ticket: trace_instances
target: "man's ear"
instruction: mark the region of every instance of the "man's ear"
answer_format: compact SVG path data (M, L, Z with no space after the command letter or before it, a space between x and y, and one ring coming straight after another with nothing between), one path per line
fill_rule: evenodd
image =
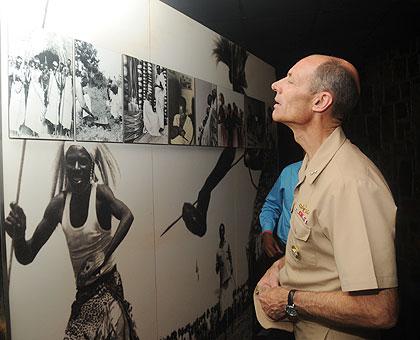
M321 113L325 111L329 108L330 108L333 103L333 98L332 94L326 91L324 91L316 94L312 102L312 110L315 112L319 112Z

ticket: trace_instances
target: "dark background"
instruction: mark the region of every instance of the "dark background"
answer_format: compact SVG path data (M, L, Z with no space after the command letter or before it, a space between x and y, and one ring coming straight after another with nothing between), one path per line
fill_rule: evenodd
M420 0L318 0L288 0L161 0L197 21L242 46L255 55L275 67L279 79L297 60L309 54L318 53L342 57L352 62L360 70L362 89L361 101L356 111L343 126L348 137L366 153L382 171L390 186L398 207L396 244L400 291L400 318L396 327L383 333L384 339L420 339L417 323L420 321L420 225L420 140L418 132L420 127ZM279 150L280 168L293 161L302 158L302 153L295 143L289 129L279 126Z

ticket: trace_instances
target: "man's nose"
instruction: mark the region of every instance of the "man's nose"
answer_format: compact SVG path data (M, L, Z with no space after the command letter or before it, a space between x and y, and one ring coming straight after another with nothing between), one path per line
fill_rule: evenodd
M76 161L75 165L74 169L75 167L75 170L80 170L80 165L78 161Z
M273 91L278 92L280 92L281 88L280 85L281 79L279 80L275 81L277 82L272 83L271 87Z

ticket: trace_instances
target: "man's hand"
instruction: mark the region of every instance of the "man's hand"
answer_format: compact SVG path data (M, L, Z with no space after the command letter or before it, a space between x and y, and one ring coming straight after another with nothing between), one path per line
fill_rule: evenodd
M95 281L100 274L101 269L105 263L105 255L102 251L98 253L94 254L85 261L82 266L77 276L77 286L83 286L89 284Z
M11 210L9 214L5 220L5 228L8 235L14 240L20 240L25 238L26 224L26 216L21 207L16 203L11 202L10 205Z
M288 295L288 290L280 286L276 287L259 290L258 296L261 306L265 314L272 319L277 321L286 318L285 309L287 303Z
M256 286L262 289L270 288L279 287L280 285L278 278L279 269L280 270L284 263L284 259L282 258L274 263L266 272L262 278L260 280Z
M272 233L268 232L264 232L262 235L262 245L265 252L269 257L276 257L281 255L282 253L279 246L273 236Z

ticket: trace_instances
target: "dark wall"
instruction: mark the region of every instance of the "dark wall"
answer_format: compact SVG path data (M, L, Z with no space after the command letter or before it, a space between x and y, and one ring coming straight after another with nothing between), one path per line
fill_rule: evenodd
M400 317L397 327L385 333L386 338L415 339L420 338L420 333L417 329L420 316L418 309L420 302L420 175L420 138L419 134L420 122L420 35L405 41L366 61L361 69L362 95L358 110L348 121L345 126L346 135L367 154L382 171L390 186L398 208L396 241L400 291Z

